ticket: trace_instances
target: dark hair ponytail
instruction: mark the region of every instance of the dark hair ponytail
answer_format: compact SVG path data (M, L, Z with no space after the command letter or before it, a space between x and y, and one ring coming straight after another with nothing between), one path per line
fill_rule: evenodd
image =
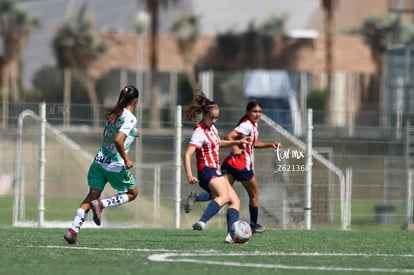
M195 90L196 94L191 103L185 107L184 114L185 112L185 117L187 120L194 121L197 117L197 115L202 114L207 114L211 108L218 108L218 105L214 102L207 98L205 94L200 90Z
M139 96L139 92L137 88L131 85L128 85L123 88L120 92L120 94L116 105L112 108L107 109L106 112L106 118L108 122L112 125L116 124L123 111L123 109L131 103L133 99L138 98Z
M253 100L254 101L250 101L247 105L245 110L247 111L245 112L250 111L257 106L258 106L263 109L263 107L260 102ZM241 125L240 124L244 119L248 118L248 116L246 113L239 121L237 125Z

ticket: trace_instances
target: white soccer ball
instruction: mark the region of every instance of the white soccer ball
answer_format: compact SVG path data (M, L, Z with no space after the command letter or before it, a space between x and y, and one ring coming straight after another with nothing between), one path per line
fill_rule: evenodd
M230 231L230 235L235 243L245 243L249 241L252 235L252 230L248 222L241 220L239 220L234 223L233 224Z

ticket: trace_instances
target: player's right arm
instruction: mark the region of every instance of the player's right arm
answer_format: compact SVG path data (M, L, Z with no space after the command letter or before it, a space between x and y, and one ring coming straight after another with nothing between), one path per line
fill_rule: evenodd
M190 184L193 184L198 183L198 179L197 178L193 176L191 168L191 157L194 153L196 149L196 147L192 146L188 146L187 149L184 154L183 158L185 171L187 176L187 179Z
M249 144L251 142L251 138L249 137L243 137L242 139L234 140L220 140L220 147L228 147L238 145L245 144Z
M237 131L233 130L229 132L225 137L226 140L235 140L235 139L240 137L240 135ZM238 144L232 146L233 153L237 156L242 154L242 150L239 146Z

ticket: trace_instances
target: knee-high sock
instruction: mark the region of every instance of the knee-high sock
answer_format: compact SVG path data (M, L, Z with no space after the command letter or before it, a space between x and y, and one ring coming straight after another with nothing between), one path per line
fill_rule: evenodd
M212 200L208 205L203 214L199 221L201 221L205 223L215 215L219 211L221 207L216 201Z
M239 211L236 209L232 208L228 208L227 213L227 232L229 233L234 222L237 222L235 221L239 220Z
M79 207L76 211L74 219L71 227L74 231L78 233L82 225L86 219L88 215L88 214L84 209L80 208Z
M202 193L197 194L196 199L196 201L208 201L212 199L210 198L212 198L210 193L206 192L202 192Z
M258 219L258 215L259 207L257 206L253 206L249 205L250 218L250 222L253 224L257 224Z
M122 205L128 202L129 200L128 195L125 193L119 193L103 199L101 201L103 205L104 208L110 207L114 207Z

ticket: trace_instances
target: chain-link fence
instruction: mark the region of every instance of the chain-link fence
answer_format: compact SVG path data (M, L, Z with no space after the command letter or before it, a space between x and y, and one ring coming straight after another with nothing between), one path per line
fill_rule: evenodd
M312 228L342 228L344 211L350 209L350 229L404 229L412 223L411 163L412 155L412 132L408 122L402 128L383 121L392 121L395 114L371 112L352 114L356 119L353 125L331 126L324 122L325 113L314 111L313 148L318 154L312 158ZM46 104L46 113L45 180L44 214L46 225L68 227L78 206L88 191L86 176L89 165L102 140L102 127L105 121L100 121L100 128L93 127L90 105L71 105L70 110L71 119L69 125L64 124L63 115L68 112L61 104ZM138 161L133 171L138 183L140 193L138 199L121 207L104 210L104 226L174 227L175 181L174 145L175 137L174 109L160 109L162 120L162 128L152 130L146 122L150 108L143 108L139 119L143 119L141 136L130 151L131 160ZM304 153L306 123L302 120L298 126L301 130L299 134L294 135L292 121L288 125L278 124L271 117L290 117L292 112L275 114L275 110L265 109L266 119L259 123L260 141L280 141L283 145L282 150L262 149L255 150L255 169L260 192L260 209L259 222L269 228L303 228L305 170L306 166ZM9 105L8 127L0 128L0 147L2 154L0 165L0 208L2 225L36 225L39 209L39 122L36 117L39 113L39 104L18 103ZM220 118L216 125L222 137L235 126L238 120L244 113L243 109L221 108ZM206 206L205 202L195 204L191 213L186 214L181 210L180 227L189 227L197 220ZM242 201L241 218L248 220L248 197L240 183L236 182L234 186ZM182 203L191 190L202 191L198 186L193 187L186 183L184 169L181 169L182 186L180 195ZM194 123L184 121L183 130L182 152L186 147ZM210 227L225 227L225 216L223 211L209 223ZM339 174L346 175L350 188L345 190ZM230 150L224 147L220 152L223 159ZM343 204L346 200L345 191L351 200L349 205ZM106 196L114 192L109 186L105 191ZM33 110L28 114L22 119L23 110ZM351 114L335 113L335 115L347 117ZM304 118L304 114L299 112L293 115ZM89 220L84 226L95 226ZM19 115L22 127L19 131ZM99 107L103 114L104 106Z

